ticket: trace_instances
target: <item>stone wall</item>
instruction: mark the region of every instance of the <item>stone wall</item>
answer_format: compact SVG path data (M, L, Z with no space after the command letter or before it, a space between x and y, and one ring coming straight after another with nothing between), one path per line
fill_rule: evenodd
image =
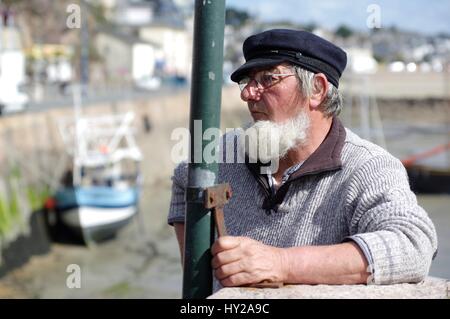
M417 284L377 285L287 285L281 288L277 288L273 289L269 288L247 288L243 287L233 288L224 288L208 298L211 299L450 299L450 282L444 279L429 277L424 281Z

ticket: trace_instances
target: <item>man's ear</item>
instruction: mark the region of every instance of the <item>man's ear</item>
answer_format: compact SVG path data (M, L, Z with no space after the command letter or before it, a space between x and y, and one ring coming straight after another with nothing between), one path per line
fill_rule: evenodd
M323 73L319 73L314 75L312 93L310 97L310 107L314 109L317 109L322 103L325 99L328 91L329 85L329 84L326 77Z

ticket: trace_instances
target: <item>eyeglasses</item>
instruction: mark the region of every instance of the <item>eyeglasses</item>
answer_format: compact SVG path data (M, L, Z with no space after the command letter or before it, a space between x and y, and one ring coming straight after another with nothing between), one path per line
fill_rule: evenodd
M261 86L264 90L276 84L282 80L282 77L285 77L295 75L295 73L270 73L264 72L266 73L257 73L256 76L252 77L248 77L248 76L242 78L238 83L240 90L243 91L245 87L247 87L248 84L254 80L256 83L257 87Z

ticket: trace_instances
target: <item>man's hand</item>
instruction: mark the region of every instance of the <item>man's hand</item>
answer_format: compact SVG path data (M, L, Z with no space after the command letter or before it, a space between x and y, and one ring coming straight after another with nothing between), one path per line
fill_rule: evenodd
M288 267L283 249L266 245L247 237L240 237L224 236L217 239L211 250L213 256L212 263L215 276L223 286L239 286L261 282L267 280L271 282L283 282L286 276L286 272L285 268Z

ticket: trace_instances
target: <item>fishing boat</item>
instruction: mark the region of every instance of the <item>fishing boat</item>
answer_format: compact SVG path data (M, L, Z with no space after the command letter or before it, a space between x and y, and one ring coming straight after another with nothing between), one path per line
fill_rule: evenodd
M407 171L412 190L417 193L445 193L450 194L450 169L447 164L441 167L434 165L428 165L423 161L432 157L444 154L450 151L450 143L445 143L432 148L432 149L419 153L402 160L402 162Z
M122 114L85 118L78 118L72 127L64 122L59 126L61 134L73 158L73 167L67 171L62 180L61 187L57 189L53 197L51 206L56 215L57 223L80 238L87 244L100 241L113 236L135 216L138 212L140 188L140 174L139 165L142 159L142 154L135 141L131 125L135 115L131 112ZM75 139L68 136L74 135Z
M423 193L434 194L443 193L450 194L450 169L443 169L430 167L426 166L416 165L411 165L406 167L407 172L409 177L411 188L414 192L419 193Z

